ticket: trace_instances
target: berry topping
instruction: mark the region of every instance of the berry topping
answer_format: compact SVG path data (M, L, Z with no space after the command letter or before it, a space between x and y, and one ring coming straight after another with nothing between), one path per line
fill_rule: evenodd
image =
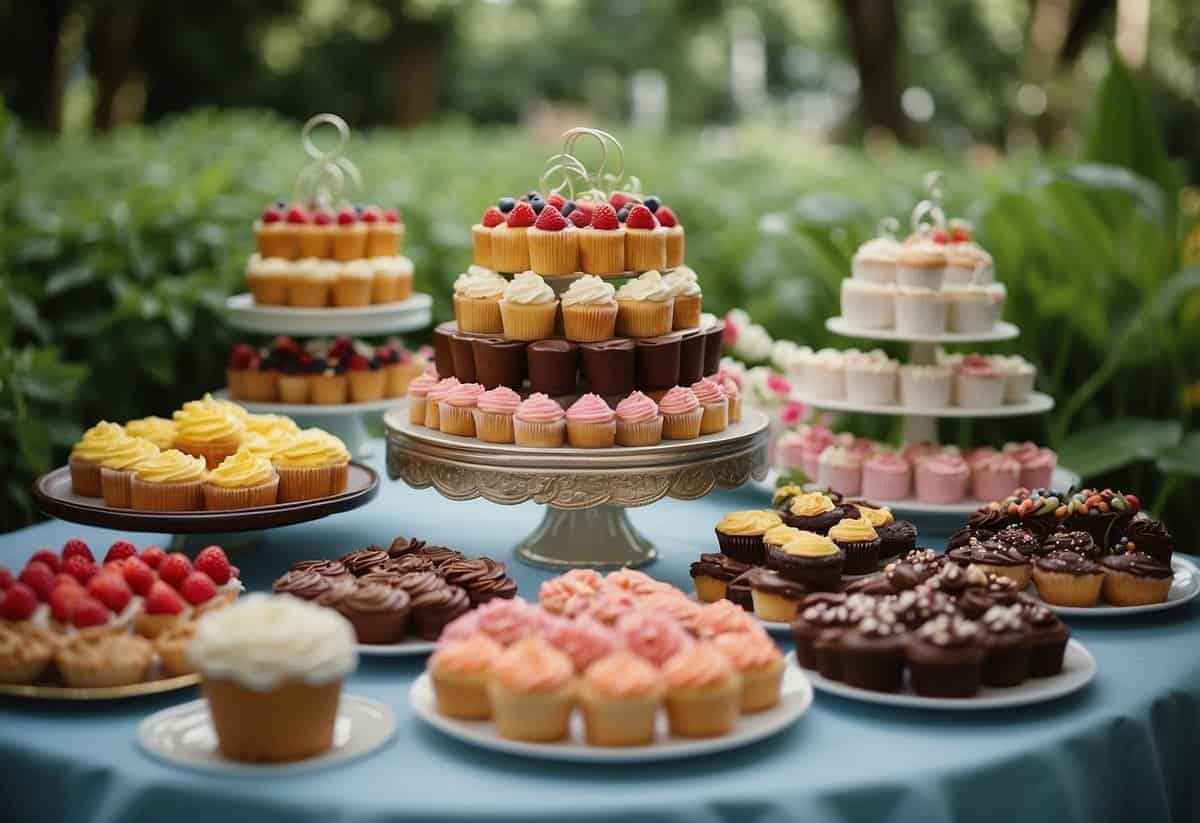
M161 548L156 546L149 546L142 550L140 557L150 568L155 569L159 566L166 555L165 551Z
M50 593L55 586L56 573L45 563L39 560L31 560L20 573L18 578L19 582L29 587L43 600L48 599Z
M529 205L532 209L534 213L540 215L543 210L547 204L541 200L532 200Z
M382 211L384 222L388 223L397 224L401 222L399 211L394 208L389 208Z
M57 585L50 594L48 601L53 619L61 623L70 623L77 604L87 596L86 591L76 583Z
M660 206L655 213L656 218L662 226L669 228L678 225L678 220L671 207L664 206Z
M658 227L658 222L653 214L648 208L640 204L636 204L630 209L626 221L627 228L642 229L653 229Z
M565 204L565 199L559 193L554 193L545 198L546 203L553 206L557 209L561 210Z
M629 207L623 207L617 212L617 216L620 223L625 223L628 217L629 211Z
M37 607L39 598L37 592L28 585L18 582L7 588L2 599L0 599L0 618L12 621L20 621L30 619Z
M549 231L561 231L567 227L568 223L554 205L548 203L543 207L534 226L540 230Z
M330 359L335 359L339 358L344 354L353 350L353 340L348 336L342 335L335 338L334 342L329 348L327 354Z
M567 200L560 208L560 213L565 217L567 217L578 208L577 204L573 201Z
M107 564L116 560L122 560L132 557L136 557L137 553L136 547L132 543L122 540L113 543L107 551L103 562Z
M248 369L250 363L256 355L255 349L246 343L239 343L234 346L231 352L229 363L230 368L238 370L244 370Z
M286 200L282 199L277 199L273 205L281 214L286 211L288 204Z
M348 208L343 208L338 213L336 218L338 225L350 225L356 222L357 218L355 210Z
M179 615L183 610L185 605L183 600L175 590L162 581L158 581L153 584L145 598L144 607L147 613L158 615Z
M593 229L604 230L615 230L619 228L619 222L617 212L611 205L601 202L596 205L592 211L591 226Z
M613 192L609 199L610 204L618 211L628 204L638 203L637 199L632 195L622 192Z
M653 213L657 213L660 207L661 203L659 197L651 196L644 199L643 204Z
M81 589L84 588L77 579L71 575L64 572L59 572L54 579L54 587L69 586Z
M294 355L298 355L302 350L301 345L293 338L285 335L275 336L271 343L271 351L275 353L285 353Z
M62 560L65 561L72 556L79 555L84 557L90 561L94 561L94 556L88 545L80 539L71 539L66 542L63 547L61 552Z
M576 227L581 228L587 227L589 223L589 217L583 210L576 208L569 213L568 218Z
M348 365L349 371L357 372L366 371L370 368L370 361L365 357L359 354L355 354L351 356Z
M586 215L590 224L593 215L594 203L589 201L580 201L575 204L575 207Z
M294 205L288 209L286 216L287 222L291 224L306 224L310 222L310 218L307 212L302 206Z
M939 228L934 228L929 234L929 238L933 243L940 244L947 244L949 241L949 236L945 229Z
M123 562L121 569L122 577L135 594L144 596L158 578L153 569L139 558L130 558Z
M365 223L372 224L381 222L383 216L377 206L368 206L363 210L361 218Z
M328 226L334 223L335 217L333 213L326 209L319 209L314 215L313 222L318 225Z
M109 609L116 613L123 611L133 597L132 589L121 575L113 572L107 572L96 575L88 584L87 589L89 594L99 600Z
M51 569L51 571L57 574L61 570L62 562L58 554L50 550L44 549L35 552L26 563L31 563L35 561L42 562Z
M96 574L97 568L95 564L91 559L79 555L75 555L64 560L63 571L75 578L78 582L85 584Z
M76 603L71 616L71 621L74 626L81 629L91 627L105 625L109 619L109 610L102 602L93 597L85 595Z
M507 218L507 226L514 228L527 227L531 226L535 223L537 216L533 208L526 202L520 202L514 206Z
M1133 515L1140 511L1140 501L1138 497L1132 494L1124 494L1125 500L1129 507L1129 510Z
M262 213L261 218L262 222L266 224L275 223L281 221L284 215L281 209L274 205L268 205Z
M180 592L187 601L193 605L198 605L211 599L216 593L216 585L210 577L202 572L192 571L186 578L180 588Z
M202 549L197 555L194 562L194 568L205 573L218 585L223 585L233 576L231 567L225 552L221 547L213 545Z
M481 221L482 225L488 228L492 228L505 222L505 218L503 213L498 207L489 207L483 214Z
M952 242L957 243L969 242L972 238L970 226L965 224L952 222L950 230L950 238Z
M536 190L530 190L523 195L521 199L528 202L531 202L535 200L543 200L541 193Z
M497 202L496 208L503 214L507 214L512 211L516 204L516 199L509 197L502 197Z
M180 552L174 552L166 556L158 568L159 577L167 583L178 588L193 568L191 562L187 556Z
M7 567L0 566L0 591L7 590L13 584L14 580L12 573Z

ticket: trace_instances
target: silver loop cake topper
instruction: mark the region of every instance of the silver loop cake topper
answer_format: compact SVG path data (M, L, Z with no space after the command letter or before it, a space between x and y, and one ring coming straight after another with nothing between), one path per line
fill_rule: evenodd
M540 188L548 195L567 190L569 199L575 199L575 179L579 179L585 184L589 182L589 173L585 166L575 157L568 153L561 153L552 156L547 160L539 181ZM561 174L561 178L557 185L551 185L556 174Z
M321 113L310 118L302 128L301 139L305 153L312 159L298 173L294 188L294 199L317 206L327 207L340 199L348 179L357 191L362 189L361 176L356 166L347 158L341 155L350 141L350 128L343 118L333 113ZM321 125L332 125L338 134L337 143L330 149L324 152L314 143L312 135Z
M877 236L881 238L896 239L897 235L900 230L900 223L898 219L893 216L885 216L877 223Z
M927 193L927 197L919 202L914 208L910 220L913 234L923 237L935 228L946 228L946 218L942 207L943 191L941 186L944 176L942 172L934 170L926 174L924 178L924 187Z
M588 127L575 127L562 134L563 145L561 154L555 157L570 157L578 167L584 169L584 178L588 187L580 193L607 200L611 194L623 188L633 193L641 192L641 182L635 177L625 175L625 153L620 141L611 134L602 130ZM600 150L600 159L596 171L588 171L585 166L574 153L576 143L583 137L589 137L598 143ZM613 171L607 170L610 156L615 157L615 167Z

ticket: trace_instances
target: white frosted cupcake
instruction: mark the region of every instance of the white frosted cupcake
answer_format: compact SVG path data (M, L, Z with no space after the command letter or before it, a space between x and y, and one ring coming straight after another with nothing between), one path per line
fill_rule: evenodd
M1024 403L1032 392L1034 388L1036 376L1036 368L1024 358L1018 355L1007 356L997 355L989 358L995 367L1004 373L1006 378L1005 385L1004 402L1014 404Z
M385 256L372 258L368 261L374 272L374 279L371 300L371 304L381 304L406 300L412 295L414 267L412 261L404 256Z
M845 368L845 390L847 399L854 402L878 405L893 405L897 401L899 365L898 361L889 358L880 350L873 351L844 358Z
M846 497L858 496L861 492L862 470L862 456L853 450L837 445L826 447L818 459L817 483L818 487L831 489Z
M553 337L559 302L553 290L541 276L531 271L526 271L518 275L508 284L499 300L499 306L504 335L510 339L532 341Z
M852 326L863 328L892 328L895 323L895 287L890 284L883 284L865 280L851 278L841 281L841 311L843 319Z
M826 347L808 357L805 362L803 383L806 392L814 398L827 399L841 399L846 397L844 356L855 350L844 352Z
M867 241L858 248L852 259L852 277L857 279L880 284L890 284L896 282L896 264L898 255L903 247L894 237L880 236Z
M920 409L938 409L950 406L952 398L953 373L949 367L938 365L905 365L900 367L900 392L901 404L907 408Z
M901 285L896 288L895 303L895 326L898 331L925 334L946 332L948 317L948 302L945 292L923 287Z
M1006 289L1002 284L994 283L989 285L969 285L945 289L949 300L948 327L950 331L973 333L990 331L995 323L999 321L1006 298Z
M945 283L962 285L973 284L985 285L994 282L994 265L991 255L975 243L969 241L950 244L946 250Z
M896 268L896 281L899 286L907 286L937 290L943 285L946 265L946 253L945 246L926 239L920 239L903 245L897 255Z
M979 356L972 356L965 359L958 367L955 373L955 385L954 394L957 405L968 408L995 408L1003 404L1006 386L1006 375L986 358Z
M473 265L456 279L453 288L453 303L456 320L462 333L499 334L503 328L500 301L509 284L507 280L492 270Z
M291 270L288 277L288 304L297 307L323 307L328 305L335 277L335 270L341 267L338 263L315 258L305 258L291 264Z
M247 283L256 303L264 305L287 305L288 279L291 263L286 259L274 257L262 257L254 252L247 263Z
M375 273L372 266L365 260L360 259L339 264L336 269L331 289L333 306L341 307L362 307L370 304Z

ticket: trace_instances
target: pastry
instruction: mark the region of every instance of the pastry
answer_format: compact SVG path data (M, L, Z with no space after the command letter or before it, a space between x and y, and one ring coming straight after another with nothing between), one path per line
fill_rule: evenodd
M673 301L660 273L653 269L644 271L638 278L627 281L615 294L618 307L615 332L622 337L638 338L664 335L671 331L673 314Z
M429 659L428 668L438 711L446 716L470 720L484 720L492 717L488 686L492 670L503 649L485 634L476 633L466 638L440 646Z
M585 275L572 283L561 296L564 335L568 340L580 342L593 342L606 340L613 337L618 309L613 286L593 275Z
M912 522L904 520L893 520L876 524L880 520L887 521L887 517L891 516L889 511L886 517L873 513L880 510L870 510L866 515L874 527L881 541L880 553L881 559L885 559L906 554L916 548L917 528ZM864 507L859 506L860 513L864 511Z
M1042 600L1053 605L1079 607L1096 606L1105 577L1100 565L1083 555L1071 551L1057 550L1035 560L1031 576Z
M905 653L913 690L920 696L961 698L970 697L977 693L981 682L984 652L980 637L981 633L977 624L960 618L942 615L934 618L916 629Z
M801 492L781 502L780 514L783 522L795 528L819 534L826 534L831 527L848 515L845 508L836 504L830 495L820 492Z
M130 483L130 505L134 510L163 512L176 511L193 511L205 508L205 485L208 475L203 457L186 454L176 449L170 449L139 462ZM247 452L245 460L256 461L262 459L254 457Z
M559 302L553 291L538 274L527 271L515 276L505 289L499 303L504 335L510 339L530 341L553 337Z
M950 284L969 284L973 283L984 284L992 282L994 275L994 264L990 254L971 240L969 230L959 227L951 230L965 239L956 239L945 247L946 260L945 283Z
M971 464L972 495L977 499L984 500L1002 499L1020 486L1020 463L1006 454L998 453L985 456L975 460Z
M699 600L706 603L720 602L726 597L728 585L732 580L747 572L750 566L722 553L706 553L690 565L690 572Z
M985 653L982 672L982 683L992 687L1010 687L1018 685L1028 678L1032 659L1032 639L1022 614L1022 608L1018 603L1010 606L993 606L979 620Z
M424 425L426 410L427 396L429 392L438 382L436 375L427 371L412 380L408 387L409 407L409 419L411 424Z
M1040 447L1033 443L1027 441L1022 443L1007 443L1004 447L1004 453L1017 461L1020 465L1020 481L1019 485L1027 489L1047 489L1052 485L1053 474L1057 464L1057 455L1053 450Z
M874 405L893 405L897 402L899 362L883 356L874 356L870 354L848 354L843 360L846 398L853 402Z
M349 402L354 403L376 402L384 398L387 385L387 375L383 368L383 364L374 356L369 357L355 352L347 361L347 385Z
M618 652L597 661L588 668L580 682L579 697L588 742L594 745L607 746L646 745L654 740L657 711L665 690L663 678L657 668L631 652Z
M352 624L358 644L391 644L400 642L404 636L408 621L411 605L411 597L404 589L363 580L353 586L332 586L329 593L320 598L321 605L333 607Z
M413 286L413 263L409 258L402 256L371 257L368 261L374 275L371 296L371 304L384 304L408 300L412 296Z
M244 428L243 422L224 405L206 394L201 400L188 402L172 416L178 429L174 448L185 453L204 458L209 468L216 468L220 462L237 451Z
M486 389L493 389L502 386L518 391L523 385L526 369L526 344L522 341L509 340L502 337L491 337L475 336L470 339L475 382L480 383Z
M763 537L766 531L782 523L779 513L768 510L747 510L728 513L717 523L715 530L721 553L745 564L756 565L764 562L765 552Z
M580 354L580 346L564 339L550 339L529 343L525 351L531 393L541 393L552 397L572 394L576 391ZM602 377L605 363L596 363L593 369ZM632 344L629 348L629 360L632 368ZM594 389L598 394L613 394L611 392ZM606 355L598 355L597 360L606 360ZM608 388L602 382L601 389ZM631 367L628 375L632 375Z
M1102 598L1112 606L1126 606L1145 605L1167 601L1174 575L1172 567L1143 552L1136 551L1104 556L1100 561L1104 574Z
M699 436L704 411L694 392L687 388L674 386L659 400L659 410L663 418L663 439L672 440L682 440L693 439Z
M454 374L457 380L463 383L477 382L476 377L473 342L477 335L473 334L459 331L450 336L450 351L454 366Z
M1035 535L1043 537L1055 531L1062 524L1070 501L1059 493L1042 489L1031 491L1023 486L1002 500L992 502L967 520L969 525L999 529L1008 524L1018 524Z
M772 640L760 630L747 632L719 634L711 642L729 661L739 673L741 683L739 708L742 714L749 714L772 708L779 704L785 665L778 648Z
M1022 604L1022 613L1030 632L1032 644L1031 660L1029 673L1030 677L1049 677L1059 674L1062 670L1064 654L1070 635L1068 628L1051 610L1040 604L1027 602Z
M8 622L9 618L5 614L5 620L0 622L0 683L11 684L29 684L38 681L48 669L55 657L56 645L52 636L36 632L24 631L17 622ZM29 599L36 603L36 593L32 595Z
M292 263L288 275L287 297L289 306L307 308L321 308L330 304L331 293L336 274L341 266L337 263L316 258L306 258Z
M890 609L880 608L875 614L866 616L852 628L840 636L841 679L849 685L874 691L897 692L902 688L908 635L906 626L898 621Z
M1017 404L1025 403L1034 389L1037 370L1031 363L1018 355L1007 356L999 355L993 355L992 360L1006 375L1004 403ZM1040 486L1048 485L1050 481L1047 479L1046 483L1036 484Z
M665 704L672 734L687 737L712 737L727 734L733 730L740 714L741 692L741 677L725 655L710 643L700 642L686 648L667 661L663 668L663 676L666 682Z
M663 279L669 295L673 301L672 328L676 330L697 329L700 324L702 296L696 273L688 267L680 264L667 264L678 266L674 270L667 274Z
M464 383L453 386L440 403L439 410L439 429L445 433L468 437L476 437L475 414L478 400L485 390L480 383Z
M310 402L317 405L338 405L346 403L349 394L348 363L342 359L314 358L309 379L309 390Z
M474 413L475 435L484 442L497 443L514 443L513 418L521 402L519 394L505 386L501 386L484 392L477 397Z
M917 286L897 285L895 297L895 327L899 332L921 334L934 334L946 332L948 319L948 299L943 291Z
M340 494L347 485L350 456L343 442L338 438L319 429L306 429L294 437L286 447L277 452L272 461L279 478L277 500L281 503L313 499Z
M721 386L709 378L702 378L691 386L691 390L700 404L703 412L700 424L700 434L710 434L722 432L728 427L728 401Z
M1082 531L1066 531L1061 529L1049 535L1038 542L1034 536L1035 545L1024 553L1044 556L1059 551L1068 551L1097 561L1103 553L1101 549L1095 543L1090 534ZM1005 527L1006 530L1014 527Z
M348 207L340 209L336 216L335 223L331 239L332 255L335 260L344 261L354 260L365 256L368 229L357 210Z
M455 280L453 291L453 302L456 321L460 331L470 333L499 334L503 328L500 310L500 300L509 282L490 269L472 266Z
M1019 589L1023 589L1028 585L1032 571L1032 565L1029 558L1015 549L1006 549L998 545L993 538L982 543L976 540L970 542L964 547L954 550L950 557L961 564L969 564L977 566L986 573L999 575L1011 579Z
M579 344L578 349L580 370L584 381L592 392L608 397L628 395L635 390L635 344L632 339L615 338L607 341ZM531 383L533 369L531 359Z
M678 335L670 334L654 337L639 338L634 341L636 379L636 384L641 390L651 392L662 392L680 384L681 347L683 342Z
M279 482L279 478L269 459L255 455L247 449L243 448L224 460L217 468L207 474L203 487L205 506L210 509L238 509L275 504Z
M447 377L439 381L427 392L425 402L425 411L424 426L436 430L440 429L440 409L442 403L453 389L461 384L457 377Z
M753 601L753 594L750 579L752 568L732 580L727 584L725 598L729 601L747 612L753 612L754 608Z
M530 637L520 641L502 652L493 665L488 688L494 721L499 734L505 738L534 742L550 742L567 737L569 719L575 696L574 669L569 659L540 638Z
M493 205L485 210L479 223L472 226L472 238L473 260L474 264L489 269L494 268L491 239L492 231L495 227L505 222L505 214Z
M646 446L658 444L661 440L663 425L663 419L655 402L639 391L635 391L620 401L615 410L616 420L615 443L624 446Z
M626 262L626 230L620 223L615 209L609 203L599 202L592 210L590 224L579 232L578 244L581 270L595 275L612 275L624 273L627 269Z
M1151 519L1143 513L1140 513L1126 525L1123 538L1118 543L1117 548L1119 552L1134 551L1141 552L1149 555L1163 564L1170 565L1174 545L1173 538L1163 522Z
M566 410L566 428L569 445L574 448L602 448L611 446L615 443L616 423L615 413L599 395L590 393L582 396Z
M153 645L144 638L129 634L109 633L95 634L81 631L58 648L55 657L56 666L67 686L78 688L99 688L129 685L140 682L146 678L154 657Z
M828 536L844 554L843 575L860 575L874 573L879 564L881 542L870 520L865 517L855 519L847 518L840 521L829 529Z
M526 234L529 249L530 269L542 275L563 275L572 274L580 270L579 241L579 231L574 224L567 220L552 203L546 203L542 208L533 226L529 227Z
M772 547L766 551L766 565L787 579L807 586L809 590L835 591L839 586L845 560L844 552L829 537L802 530L798 536L778 548Z
M160 634L153 642L153 646L158 655L164 676L177 677L195 673L196 670L189 657L188 652L196 631L196 622L189 621L178 625Z
M1112 490L1081 489L1065 500L1065 515L1062 522L1065 527L1072 530L1084 530L1091 534L1097 545L1107 548L1114 546L1123 534L1126 526L1140 510L1140 501L1135 496Z
M393 208L382 209L372 206L363 210L362 219L367 228L366 246L364 250L364 256L369 258L394 256L399 254L405 231L405 227L398 210Z
M529 245L527 236L528 230L536 222L537 216L528 202L518 202L508 213L505 222L494 227L491 234L492 267L498 272L511 273L527 271L530 267Z
M639 610L630 613L618 620L615 627L618 637L626 648L656 666L661 667L671 658L692 645L693 641L690 635L682 628L676 620L663 614L658 614L645 610Z
M519 405L513 417L514 443L519 446L553 448L562 446L566 431L565 413L560 405L544 394L533 393Z

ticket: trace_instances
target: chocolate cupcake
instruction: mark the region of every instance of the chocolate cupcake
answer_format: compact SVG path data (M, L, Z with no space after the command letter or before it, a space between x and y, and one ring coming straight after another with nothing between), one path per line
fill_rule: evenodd
M1126 525L1124 535L1117 548L1121 552L1137 551L1147 554L1165 564L1170 565L1173 552L1173 539L1163 522L1151 519L1143 514L1139 514Z
M784 578L801 584L814 591L835 591L839 589L845 560L844 552L828 537L810 532L801 532L799 537L778 548L772 548L766 552L766 565Z
M681 341L677 335L669 334L661 336L635 339L635 370L637 389L648 392L665 390L680 384L680 357Z
M706 553L690 565L690 574L693 580L697 596L702 602L709 603L726 598L729 583L749 570L749 565L740 562L722 553Z
M780 525L781 521L777 513L767 510L748 510L729 513L714 527L721 553L748 565L763 564L765 552L763 536L768 529Z
M845 634L849 631L849 627L832 627L819 632L813 642L813 655L815 659L817 671L827 679L838 681L843 680L842 642Z
M761 619L768 622L789 623L796 618L800 601L811 591L807 587L767 569L755 568L747 572L748 580L752 593L752 599L755 615Z
M806 493L805 489L799 485L789 483L778 487L773 491L772 506L778 511L783 512L787 510L794 498Z
M899 590L895 589L883 571L861 577L843 584L842 591L846 594L864 594L879 597L883 597L897 594Z
M633 340L622 338L615 338L607 341L580 344L579 349L581 374L590 391L603 396L625 396L635 391L635 345Z
M957 598L956 605L959 612L966 618L972 620L978 620L991 608L998 603L990 594L986 587L971 587L966 590Z
M785 524L781 523L764 532L763 537L764 549L779 548L800 536L801 531Z
M334 579L311 570L294 570L286 573L273 582L272 591L277 594L288 594L306 600L315 601L334 586Z
M704 377L704 358L705 342L703 334L697 329L690 329L673 332L680 339L680 360L678 384L690 386Z
M845 518L828 530L828 536L845 556L842 575L856 575L871 574L878 569L881 542L875 530L866 517L855 519Z
M518 391L522 388L526 374L526 343L495 336L472 337L471 344L475 373L475 380L489 390L502 386Z
M1059 550L1036 559L1032 573L1032 578L1042 600L1052 605L1076 607L1094 607L1098 601L1105 576L1101 566L1084 555L1071 551Z
M438 568L448 562L464 558L465 556L462 552L443 546L437 546L425 545L422 550L422 555L429 559Z
M902 592L888 605L898 619L910 629L914 629L939 616L955 614L957 606L953 598L942 592L922 588Z
M980 688L984 655L978 624L956 617L943 615L933 619L921 626L914 632L906 649L906 662L909 669L912 688L918 695L943 698L964 698L974 696Z
M392 542L389 547L388 552L389 557L396 558L404 555L413 554L421 552L426 544L426 541L416 538L406 538L398 535Z
M1040 604L1024 602L1021 606L1023 616L1029 629L1032 643L1032 649L1029 676L1036 678L1053 676L1061 673L1065 651L1070 635L1069 629L1051 610Z
M439 570L448 584L462 588L466 591L473 605L479 605L492 599L511 599L516 593L515 583L507 576L504 564L486 557L471 559L463 558L450 561L442 565Z
M409 593L412 598L446 587L446 583L440 575L432 571L426 572L413 572L399 576L395 583L397 587L402 588Z
M957 600L970 588L986 588L988 582L986 574L975 566L962 567L956 564L947 564L937 573L925 583L931 590L940 591Z
M701 331L704 341L703 376L707 377L717 373L720 367L724 332L724 323L718 318L712 317L706 325L701 325Z
M385 562L373 568L367 575L380 571L384 571L399 574L424 571L432 571L437 569L431 559L421 554L411 553L395 557L391 557Z
M473 604L480 605L498 599L514 599L518 592L518 586L512 577L506 574L498 578L489 578L478 583L468 594Z
M820 492L805 493L794 496L780 513L784 523L798 529L824 535L836 524L847 516L846 509L837 503L827 494Z
M983 572L1007 576L1012 579L1020 590L1028 585L1032 570L1032 565L1030 559L1016 550L1002 548L991 540L985 542L971 541L967 546L952 550L946 555L952 560L962 565L974 564L980 567Z
M985 685L993 687L1010 687L1018 685L1028 678L1032 661L1032 636L1023 618L1020 605L1016 604L1009 606L995 606L988 610L979 621L985 653L983 664L982 681Z
M897 620L894 614L885 607L878 610L874 615L866 617L853 628L843 633L840 638L840 678L849 685L876 691L897 692L902 688L908 634L905 626Z
M1018 519L1001 510L999 502L994 502L981 507L969 516L967 522L967 528L987 531L993 534L1008 525L1017 523ZM987 539L980 536L980 540Z
M549 339L529 343L526 349L527 369L531 393L543 393L551 397L575 394L578 384L579 362L580 358L578 344L563 339Z
M1103 557L1100 562L1105 574L1101 595L1105 601L1114 606L1146 605L1166 601L1173 581L1174 573L1170 566L1143 552L1129 552Z
M914 549L918 533L916 526L910 521L898 519L875 528L881 542L880 551L880 558L885 559L902 555Z
M1073 494L1065 503L1065 516L1062 523L1066 529L1087 531L1098 546L1106 549L1114 546L1124 534L1126 527L1141 506L1136 497L1128 498L1120 491L1084 489Z
M1008 514L1009 524L1016 523L1040 538L1056 530L1062 521L1064 498L1059 493L1039 489L1031 491L1022 487L997 504L1002 512Z
M458 617L470 610L471 602L467 593L460 587L444 585L440 588L413 595L411 601L411 618L416 634L424 640L434 641L439 638L444 627Z
M753 599L749 573L753 570L748 566L748 570L729 582L726 587L725 599L729 600L749 612L753 612Z
M362 584L376 584L399 588L400 578L406 574L412 572L401 572L381 567L375 567L377 568L360 578L351 578Z
M383 565L389 558L388 553L380 547L373 546L367 548L355 550L344 555L338 559L354 576L361 577L377 566Z
M970 542L971 538L975 538L979 542L983 542L993 537L995 532L988 529L980 529L969 526L965 526L955 531L946 541L946 549L948 553L951 550L965 546Z
M1060 551L1068 551L1097 560L1102 553L1096 545L1090 534L1084 531L1068 531L1061 529L1047 536L1041 541L1036 553L1043 556Z
M458 331L457 323L451 321L441 323L434 327L432 334L432 343L434 350L434 362L438 377L443 378L455 376L454 364L450 344L451 337Z
M1020 525L1011 525L1005 527L997 532L992 539L995 544L1006 550L1014 550L1027 557L1038 555L1041 541L1029 531Z
M472 383L477 382L476 371L472 342L475 338L474 334L462 332L456 332L450 336L450 350L454 365L454 375L461 383Z
M378 583L361 582L352 589L348 589L331 605L353 625L358 642L362 644L387 644L400 642L403 638L408 621L410 609L410 597L405 590Z
M328 578L353 580L353 575L341 561L325 559L297 561L290 567L290 571L296 572L303 571L311 571Z

